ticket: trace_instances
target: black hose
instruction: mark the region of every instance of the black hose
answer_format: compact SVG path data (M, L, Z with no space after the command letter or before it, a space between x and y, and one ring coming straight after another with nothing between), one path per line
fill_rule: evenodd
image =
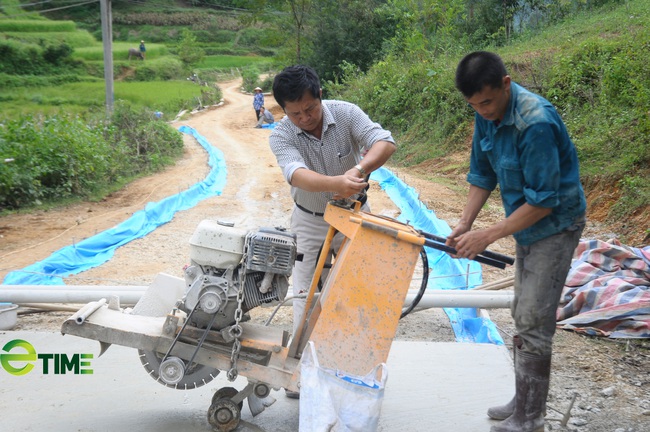
M422 280L420 288L416 296L409 306L403 309L399 319L401 319L411 313L421 300L426 290L428 283L429 272L428 259L425 248L423 246L420 252L421 261L422 259L423 271Z

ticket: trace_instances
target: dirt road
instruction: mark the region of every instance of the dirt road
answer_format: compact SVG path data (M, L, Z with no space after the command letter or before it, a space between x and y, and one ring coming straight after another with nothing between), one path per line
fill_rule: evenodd
M241 93L239 80L220 84L226 104L218 108L203 111L173 126L189 125L223 152L227 165L227 181L222 195L204 200L192 209L177 213L173 220L145 237L131 242L117 250L113 259L99 267L65 279L65 284L112 285L119 284L148 285L159 271L180 277L189 256L188 241L198 223L204 219L227 220L242 228L256 228L262 226L287 226L292 204L289 191L268 145L269 129L256 129L251 95ZM560 331L555 340L553 375L549 407L565 410L574 392L580 395L573 410L572 423L563 428L558 422L547 421L547 430L593 432L638 432L650 430L650 358L646 348L592 339L572 333ZM205 152L194 139L185 135L186 150L182 160L163 172L135 182L100 202L78 204L57 210L20 213L0 218L0 277L45 258L55 251L114 226L144 207L147 202L160 200L204 179L208 171ZM433 166L429 172L419 175L403 169L392 169L396 174L420 193L421 200L442 219L453 225L462 209L465 199L464 175L437 175ZM401 322L396 338L408 340L451 341L453 337L448 321L441 310L429 310L410 315ZM57 330L69 313L46 313L20 316L17 330ZM369 202L374 212L396 217L398 211L377 185L372 185ZM508 311L496 310L490 313L507 341L513 330ZM500 203L494 198L483 213L476 226L484 226L501 217ZM511 275L513 269L497 270L484 266L484 281L488 282ZM514 251L513 239L503 239L490 247L494 251L512 255ZM276 316L274 323L290 329L290 310ZM271 96L266 96L266 105L278 119L283 115ZM591 225L585 234L598 236L599 229ZM255 310L254 319L262 320L264 312ZM551 410L548 417L560 416Z

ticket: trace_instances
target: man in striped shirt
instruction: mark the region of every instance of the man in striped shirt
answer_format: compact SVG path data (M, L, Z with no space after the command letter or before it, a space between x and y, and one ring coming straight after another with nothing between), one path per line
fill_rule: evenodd
M291 193L295 203L291 219L291 231L297 235L297 249L303 260L295 263L292 275L293 295L297 296L308 292L313 276L318 255L330 226L322 217L327 204L332 199L355 199L363 202L363 211L369 211L365 193L368 187L368 177L371 172L384 164L397 148L391 133L372 121L358 106L347 102L332 100L323 100L318 74L311 67L299 65L287 67L275 77L273 85L274 98L287 115L277 125L270 136L270 146L287 181L291 187ZM305 299L293 300L293 311L294 335L305 308ZM333 250L337 250L343 238L335 238Z

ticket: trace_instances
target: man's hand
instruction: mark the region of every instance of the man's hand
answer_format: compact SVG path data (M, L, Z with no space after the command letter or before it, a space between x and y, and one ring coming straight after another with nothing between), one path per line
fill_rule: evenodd
M334 199L347 199L354 195L361 193L368 185L364 178L359 178L353 171L359 172L355 169L349 171L342 175L334 177L335 180Z
M474 259L479 254L486 250L489 245L493 242L492 237L488 230L476 230L474 231L467 231L458 235L454 235L454 231L448 238L447 245L454 247L457 252L453 257L456 258L463 258Z

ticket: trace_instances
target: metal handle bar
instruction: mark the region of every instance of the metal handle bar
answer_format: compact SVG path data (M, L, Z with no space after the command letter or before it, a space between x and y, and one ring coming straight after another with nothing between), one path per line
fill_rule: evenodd
M513 257L506 255L486 250L478 254L485 257L511 265L514 264L515 260ZM429 233L419 231L418 232L426 238L441 243L446 244L447 238L442 237Z

